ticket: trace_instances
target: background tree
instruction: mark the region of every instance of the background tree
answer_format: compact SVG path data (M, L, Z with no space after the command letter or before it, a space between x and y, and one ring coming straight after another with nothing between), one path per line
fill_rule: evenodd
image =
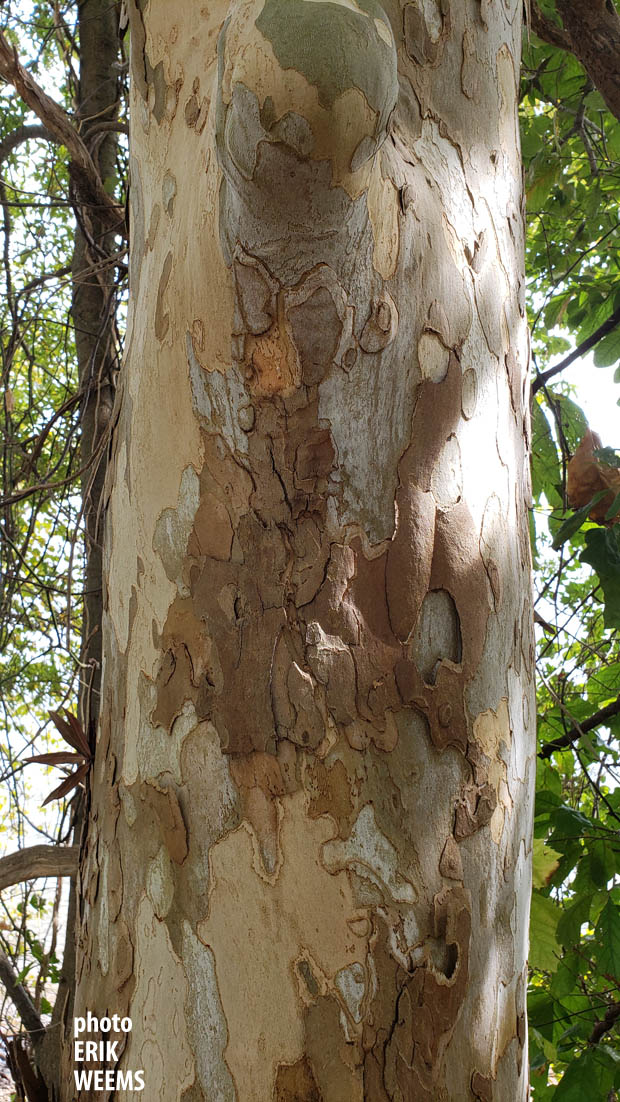
M557 570L556 553L546 552L547 534L540 529L537 544L542 617L548 625L558 611L558 630L547 631L541 647L544 663L539 706L542 742L565 741L552 752L543 747L539 783L533 924L533 1030L534 1096L583 1097L584 1083L606 1098L614 1079L614 1029L618 967L613 957L617 914L615 894L606 890L616 870L614 760L604 722L613 724L616 694L617 643L614 631L614 531L586 521L585 528L569 536ZM565 51L567 30L547 5L531 13L563 40L544 48L534 38L526 47L522 115L530 213L529 266L533 287L534 347L541 375L568 333L581 345L607 335L596 354L614 359L613 247L617 205L617 129L584 80L583 71ZM28 586L47 578L45 600L53 609L50 621L63 621L62 594L52 604L61 573L49 557L33 558L34 540L24 552L5 620L17 645L6 650L14 665L3 685L11 719L8 730L18 746L19 708L41 716L49 702L59 707L60 652L40 664L30 682L19 660L27 650L35 654L47 613L27 602ZM578 410L550 378L538 385L534 419L534 483L538 509L565 515L564 466L584 427ZM20 49L40 58L40 78L56 55L67 65L68 80L54 89L60 101L71 87L70 70L78 64L75 13L72 4L61 14L55 5L34 5L24 21L24 4L15 8L5 4L7 24L21 16ZM8 405L18 396L48 447L52 430L63 427L66 414L58 397L43 402L38 416L25 380L53 355L50 335L55 329L38 324L37 354L24 363L12 355ZM20 166L20 125L25 113L15 100L6 114L7 145L12 186L32 187ZM4 483L10 498L26 489L27 494L5 506L20 523L39 493L45 507L43 467L28 482ZM601 589L592 591L590 568L575 563L585 539L600 544L596 565L605 591L607 628L602 623ZM23 197L12 191L4 203L5 226L16 224L23 235ZM5 938L8 954L24 953L27 906L22 905L21 926ZM82 151L56 118L74 166L90 171ZM54 155L61 187L67 178L63 151L45 144ZM67 528L72 531L77 503L75 496L63 499ZM5 463L24 442L23 430L13 431ZM197 92L188 109L199 130L201 99ZM71 612L75 630L81 618L74 579ZM165 79L157 65L147 76L162 93ZM16 250L4 253L14 285ZM602 56L614 67L608 36ZM92 218L93 193L81 196ZM410 25L410 41L419 42L419 27ZM66 379L71 380L71 345L69 341ZM49 266L45 250L39 249L35 257ZM6 331L20 345L11 319ZM8 768L15 770L15 751L9 751ZM67 382L64 397L75 393L75 383ZM424 70L428 56L411 60ZM50 276L43 266L31 280ZM58 488L48 496L53 505L59 501ZM155 99L164 117L170 106ZM588 611L570 618L564 609ZM57 321L60 302L55 298L53 323ZM577 748L566 749L576 730ZM558 318L565 329L561 336L554 327ZM550 520L554 537L561 521ZM109 204L98 196L99 211ZM17 610L30 608L30 620ZM70 115L77 105L66 99Z

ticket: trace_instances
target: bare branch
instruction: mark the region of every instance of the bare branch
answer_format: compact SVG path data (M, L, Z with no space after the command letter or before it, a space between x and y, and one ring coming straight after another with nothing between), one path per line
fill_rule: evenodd
M75 876L77 870L78 846L34 845L0 858L0 891L11 885L41 877L56 877Z
M0 76L14 87L28 107L37 115L53 137L68 150L70 161L70 172L81 198L89 205L94 205L100 218L104 219L115 232L121 232L124 215L123 210L105 190L94 163L84 142L77 132L66 113L41 87L21 64L15 51L0 30Z
M570 746L584 734L595 729L603 724L609 719L620 714L620 696L619 698L598 711L587 719L572 727L563 735L545 744L538 755L542 759L548 759L554 751L564 749Z

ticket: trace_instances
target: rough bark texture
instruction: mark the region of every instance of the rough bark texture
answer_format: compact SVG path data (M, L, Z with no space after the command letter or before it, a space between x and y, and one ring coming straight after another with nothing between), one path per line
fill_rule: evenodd
M119 1066L147 1069L147 1094L162 1101L525 1100L525 996L533 755L532 640L529 574L526 375L521 178L516 111L521 23L520 0L429 0L381 6L374 0L217 0L206 6L132 3L132 262L128 350L107 515L107 594L103 699L82 890L76 1012L131 1014L133 1025Z

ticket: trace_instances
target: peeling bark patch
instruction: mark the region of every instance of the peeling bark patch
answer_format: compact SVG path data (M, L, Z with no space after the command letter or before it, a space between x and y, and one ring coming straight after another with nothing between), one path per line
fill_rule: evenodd
M195 515L200 503L198 478L193 468L189 466L183 473L179 492L177 508L164 510L158 520L153 539L153 548L160 556L169 579L177 584L178 589L183 589L182 570L187 552L187 543L192 527Z
M292 1065L280 1065L277 1073L275 1091L273 1096L274 1102L323 1102L323 1095L319 1092L310 1063L304 1058Z
M446 590L429 590L424 599L419 615L412 647L412 652L418 668L426 684L434 686L441 661L447 660L460 665L462 654L462 646L459 615L454 600Z
M490 709L480 714L474 722L473 735L476 744L488 762L483 771L486 786L488 805L493 810L489 821L491 833L494 843L499 844L502 838L506 816L512 814L513 802L508 786L508 763L511 741L511 731L507 700L503 699L496 711Z
M418 345L418 360L424 378L434 383L442 382L448 371L450 356L449 349L445 347L437 334L426 331L422 333Z
M398 871L398 855L396 849L389 840L378 828L372 805L366 805L360 812L349 837L344 841L333 841L326 843L323 849L323 859L325 866L329 871L336 872L346 868L353 869L360 875L370 880L380 891L386 904L395 903L414 903L416 899L416 890Z
M462 391L462 412L465 419L469 420L473 417L476 410L478 389L477 378L474 370L470 368L465 371L463 376Z
M278 761L271 754L255 753L246 757L236 756L231 758L231 775L240 792L243 816L250 824L257 839L262 865L267 875L272 876L277 872L279 861L278 832L279 824L279 799L286 791L286 786Z
M183 923L183 960L192 981L186 1005L186 1016L188 1033L196 1059L196 1075L202 1087L206 1100L216 1099L220 1102L235 1102L236 1095L232 1079L224 1058L224 1053L227 1041L227 1028L219 996L212 952L199 941L188 922Z
M451 887L435 895L433 906L433 932L434 952L446 966L449 976L435 967L430 949L423 964L410 975L391 961L380 941L375 950L375 958L384 978L383 990L376 992L364 1033L366 1097L412 1099L436 1102L443 1082L445 1052L457 1022L467 990L471 928L469 895L459 887Z
M245 346L246 365L244 371L245 379L251 394L264 397L280 393L289 394L299 382L299 367L295 348L288 332L286 325L283 320L274 324L259 337L250 336L246 339Z
M306 787L310 794L309 815L312 819L319 818L323 815L330 815L338 826L341 839L349 834L352 828L354 819L354 806L346 767L342 761L336 760L330 768L317 758L308 764L306 776Z
M476 1071L472 1076L471 1085L471 1090L474 1097L478 1102L493 1102L493 1081L489 1078Z
M177 597L172 604L161 640L162 658L156 678L157 703L153 713L154 724L163 726L170 734L175 721L181 714L187 701L196 701L205 691L205 686L221 690L223 682L217 653L203 623L196 621L191 600Z
M284 798L280 840L283 859L275 882L269 883L258 874L254 862L251 828L245 824L212 847L210 858L211 885L207 918L198 926L199 937L214 953L219 992L230 1035L225 1056L240 1098L271 1099L280 1064L295 1065L304 1055L304 1004L300 1002L293 962L305 958L314 961L313 972L321 975L321 983L336 994L335 975L366 956L366 940L353 935L348 920L363 916L356 907L346 872L328 873L323 865L322 852L334 832L328 818L309 820L302 792ZM261 954L244 955L244 969L238 970L239 947L248 943L262 944ZM239 897L238 884L241 875L244 883L243 901ZM247 1059L248 1051L253 1054L251 1065ZM265 929L272 931L265 941Z
M365 351L372 354L380 352L394 340L398 325L398 312L391 296L386 291L383 297L375 301L372 305L370 314L365 324L360 337L360 347Z
M382 7L374 0L366 0L364 7L347 8L339 4L330 5L328 18L320 5L296 0L266 0L255 26L271 44L282 68L291 68L304 75L310 84L318 88L319 102L326 108L332 108L338 97L351 88L360 89L378 116L377 130L383 129L395 102L396 60L394 45L390 34L388 44L384 37L389 24ZM379 31L374 19L382 23L383 33Z
M194 1061L187 1037L184 1009L188 986L184 968L172 949L166 928L155 916L147 900L143 899L139 906L136 917L136 985L132 1005L132 1030L130 1042L123 1056L121 1067L146 1069L145 1084L148 1089L157 1090L161 1102L177 1102L181 1094L194 1080ZM164 1020L167 1024L167 1040L165 1052L161 1049L161 1024Z
M233 267L238 304L242 320L247 332L254 335L260 335L270 329L276 317L276 297L279 286L260 261L238 250Z
M167 334L170 323L170 316L164 307L164 298L172 270L173 258L173 254L171 250L167 255L163 265L158 288L155 311L155 334L158 341L163 341Z
M403 21L405 45L408 56L420 65L437 66L441 60L446 39L450 31L449 0L414 0L414 2L405 4L403 10Z
M496 808L497 798L494 790L488 783L480 786L472 785L465 786L462 793L457 802L455 812L454 838L459 842L472 835L490 822Z
M188 853L187 831L177 796L172 786L165 787L154 781L145 781L127 787L127 793L138 803L141 822L149 824L148 838L156 843L158 838L162 840L169 856L178 865L182 864ZM153 856L157 850L156 844Z
M463 867L459 848L454 838L451 835L447 840L440 861L439 869L442 875L450 879L463 881Z
M342 323L332 297L327 287L318 287L304 302L289 309L289 315L294 341L299 353L303 382L310 386L321 382L335 358L340 342Z

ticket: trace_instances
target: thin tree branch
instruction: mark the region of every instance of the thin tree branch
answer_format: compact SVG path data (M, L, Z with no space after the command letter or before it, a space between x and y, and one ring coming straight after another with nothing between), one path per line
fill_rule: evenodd
M602 1020L598 1021L594 1027L588 1040L590 1044L595 1044L613 1027L620 1016L620 1001L609 1006Z
M584 734L595 729L603 724L609 719L620 714L620 696L614 701L599 710L587 719L573 726L563 735L545 744L539 752L538 756L542 759L548 759L555 751L569 747Z
M76 876L79 846L36 845L19 850L0 859L0 891L11 885L41 877L55 877Z
M0 76L14 87L24 102L38 117L54 138L67 149L70 159L70 172L81 199L88 205L93 205L98 208L98 216L106 221L110 228L119 234L124 218L124 211L105 190L89 151L65 112L41 87L21 64L15 51L0 30Z
M601 325L601 326L558 364L537 375L532 385L533 394L545 386L547 382L569 366L574 361L584 355L605 336L620 324L620 306Z
M0 951L0 981L4 986L10 999L13 1003L24 1026L35 1044L40 1043L45 1033L45 1027L27 991L18 980L17 975L10 961L4 952Z

